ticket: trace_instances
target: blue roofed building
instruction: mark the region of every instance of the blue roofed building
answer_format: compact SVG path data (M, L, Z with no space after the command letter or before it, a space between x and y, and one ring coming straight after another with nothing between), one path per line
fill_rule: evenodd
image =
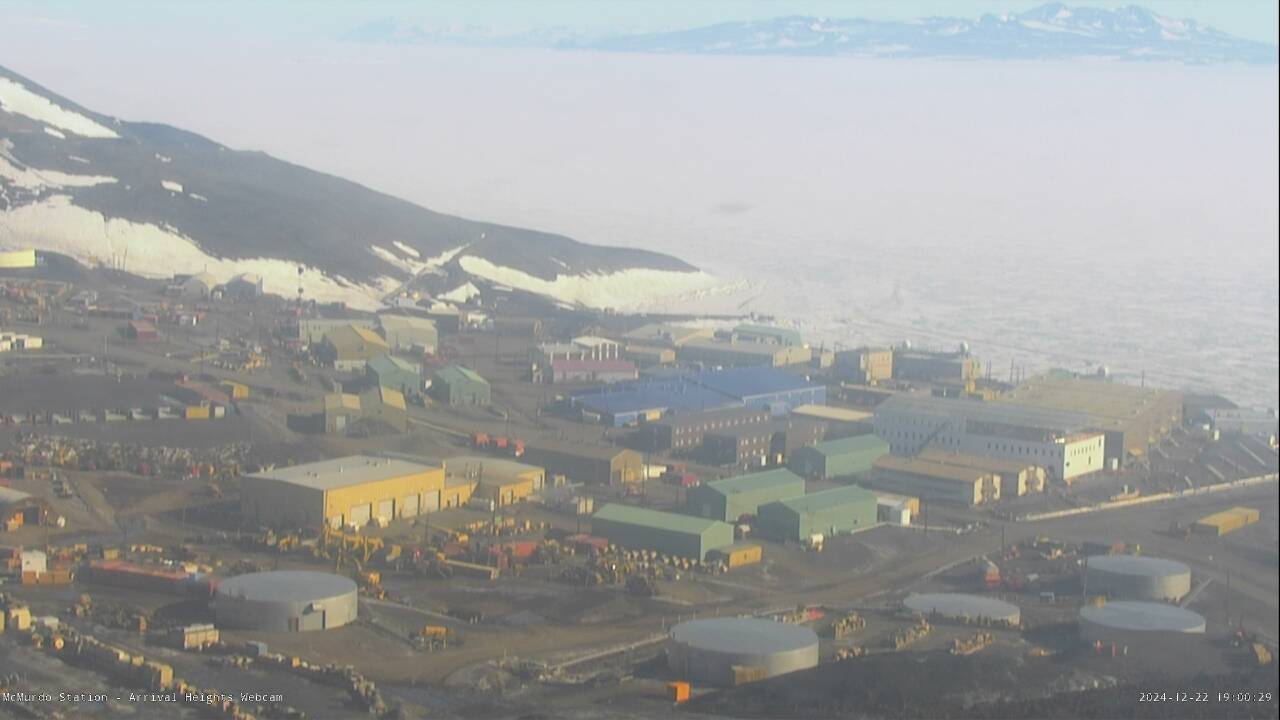
M826 399L826 387L819 383L812 383L797 375L770 367L751 367L693 372L669 377L616 383L608 387L588 389L570 396L569 405L583 414L584 419L595 420L614 426L629 426L645 421L656 421L668 413L736 407L767 409L774 415L784 415L792 408L808 404L823 405Z

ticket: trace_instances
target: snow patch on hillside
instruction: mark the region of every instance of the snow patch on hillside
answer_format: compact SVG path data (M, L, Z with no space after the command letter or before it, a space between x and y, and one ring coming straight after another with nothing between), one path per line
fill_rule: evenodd
M50 170L44 170L23 166L11 160L11 156L0 145L0 178L6 179L14 186L29 190L55 189L65 187L86 187L117 182L117 178L106 176L79 175Z
M0 77L0 108L11 114L23 116L46 124L63 131L90 138L105 138L114 139L119 137L115 132L82 115L65 109L42 96L32 92L22 85L7 78Z
M66 139L66 135L63 133L51 127L46 126L42 129L46 134L59 139Z
M161 183L162 188L170 192L180 194L184 192L183 184L170 180L162 180Z
M209 256L191 239L175 229L104 216L100 213L75 206L68 195L53 195L39 202L0 212L0 247L31 247L67 255L89 265L113 265L135 274L148 277L169 277L175 273L210 272L221 283L243 272L259 273L263 278L265 292L293 298L300 283L305 297L323 302L344 302L350 307L373 311L381 306L379 298L397 282L387 276L370 285L362 285L340 277L330 277L313 267L305 266L300 277L297 263L271 258L228 259Z
M439 299L461 304L464 304L473 298L481 294L478 288L469 281L439 296Z
M609 273L589 273L578 275L557 275L553 281L533 276L516 269L500 266L482 258L465 256L458 261L463 270L475 276L523 290L548 296L561 301L598 308L630 309L643 307L673 296L679 296L709 288L716 283L716 278L704 272L685 272L635 268Z
M403 253L416 259L421 257L419 251L412 247L398 241L393 241L392 244Z

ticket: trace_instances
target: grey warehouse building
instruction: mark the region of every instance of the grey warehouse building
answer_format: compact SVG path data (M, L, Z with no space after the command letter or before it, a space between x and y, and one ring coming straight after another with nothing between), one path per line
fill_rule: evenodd
M218 586L214 602L215 616L219 627L270 632L295 632L331 629L353 622L358 615L357 585L351 579L330 573L306 571L274 571L245 574L223 580Z
M592 518L592 533L608 539L610 543L626 548L651 550L670 555L704 560L709 551L726 547L734 543L734 527L724 522L618 504L606 504Z
M819 658L819 643L817 635L807 627L754 618L711 618L680 623L671 629L667 647L667 658L670 671L676 676L692 682L731 686L735 684L736 668L762 669L766 678L815 667Z

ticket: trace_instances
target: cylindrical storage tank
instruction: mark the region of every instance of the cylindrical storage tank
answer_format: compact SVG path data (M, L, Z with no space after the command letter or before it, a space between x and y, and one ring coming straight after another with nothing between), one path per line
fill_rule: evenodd
M928 617L934 616L971 623L1017 626L1020 624L1020 609L1015 605L992 598L977 595L954 593L913 594L904 600L904 607Z
M1159 558L1129 555L1100 555L1087 558L1085 585L1087 593L1091 595L1105 594L1118 599L1141 600L1178 601L1191 590L1191 572L1188 566L1180 562Z
M306 571L274 571L246 574L224 579L218 584L214 601L215 616L219 627L277 632L292 632L331 629L356 620L358 605L356 584L349 578L329 573Z
M765 678L814 667L819 663L819 643L817 635L807 627L753 618L713 618L682 623L672 627L667 648L668 665L671 671L680 678L691 682L727 686L735 685L737 678L755 673L735 671L735 667L746 669L759 668Z
M1156 656L1166 654L1175 656L1193 651L1202 640L1206 629L1205 619L1197 613L1172 605L1156 602L1114 601L1097 606L1089 605L1082 608L1079 617L1080 636L1087 644L1100 645L1108 653L1114 644L1117 653Z

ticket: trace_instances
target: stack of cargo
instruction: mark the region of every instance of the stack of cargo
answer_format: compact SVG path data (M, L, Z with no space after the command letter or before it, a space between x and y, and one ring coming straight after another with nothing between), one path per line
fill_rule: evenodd
M1242 507L1237 507L1209 515L1195 522L1192 526L1192 532L1198 535L1219 536L1224 535L1259 521L1261 515L1257 509Z

